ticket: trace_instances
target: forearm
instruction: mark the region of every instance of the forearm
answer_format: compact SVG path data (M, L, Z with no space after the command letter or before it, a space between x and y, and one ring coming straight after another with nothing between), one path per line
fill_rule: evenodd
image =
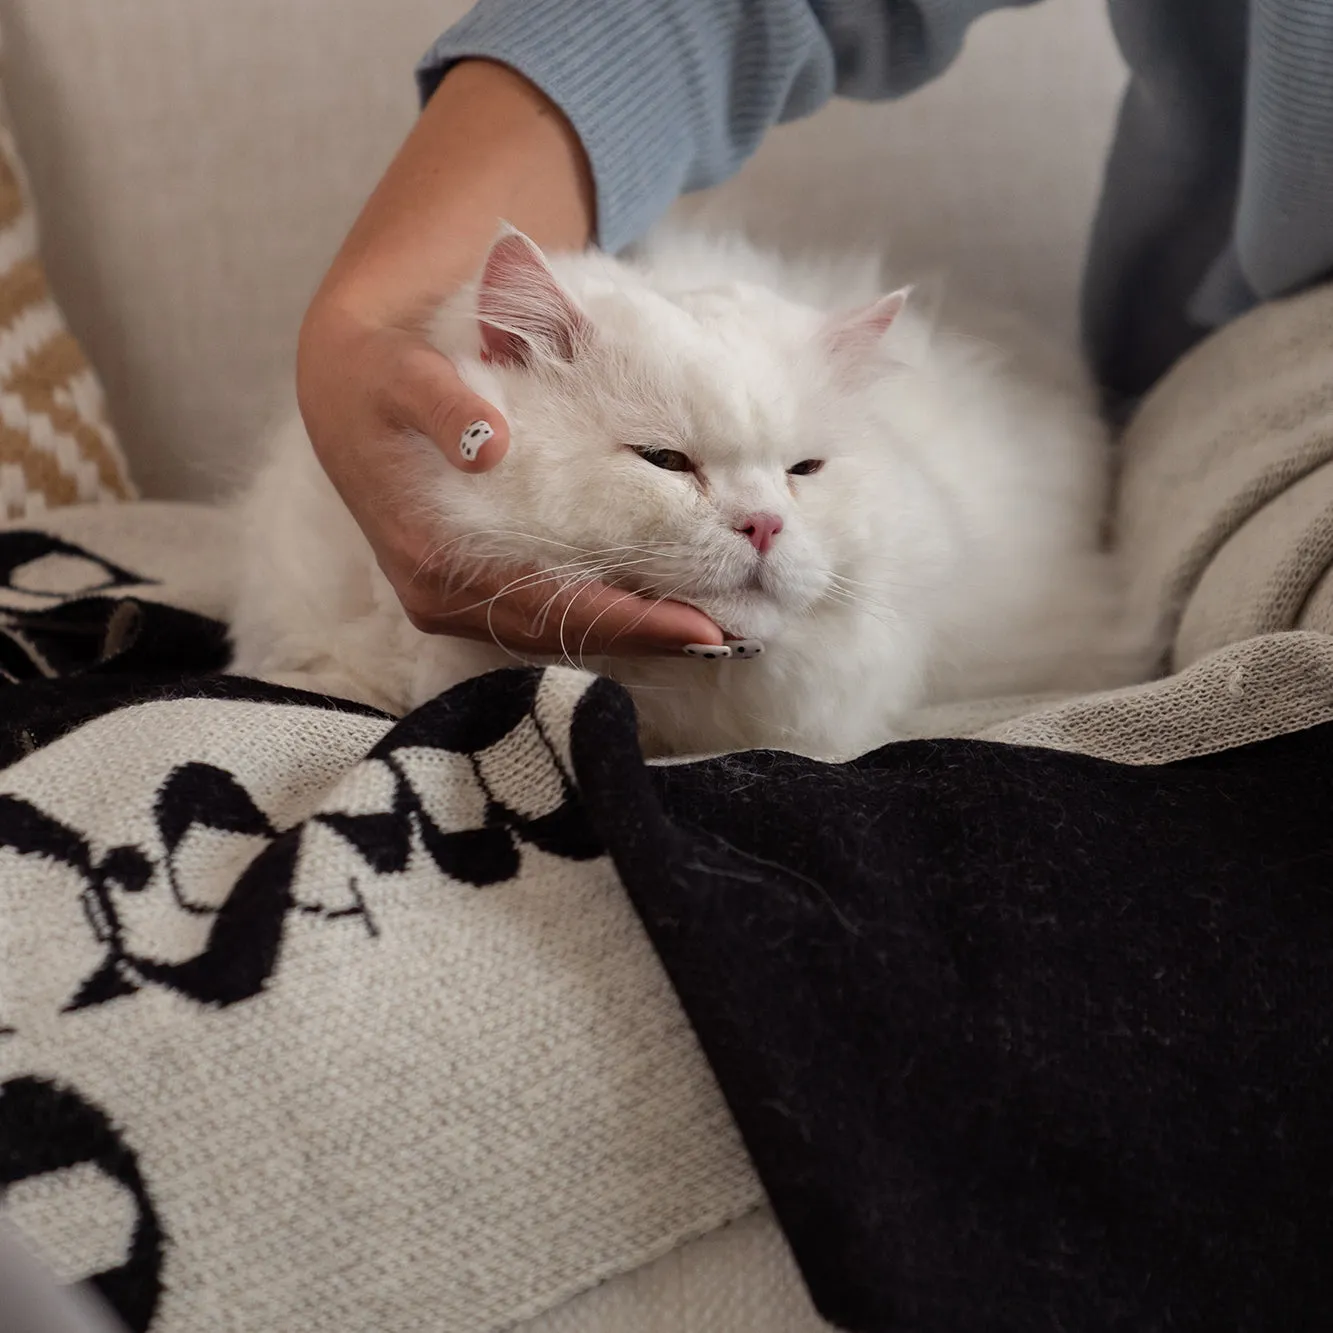
M597 192L598 241L613 252L643 235L682 193L718 184L737 171L774 125L810 114L835 93L858 98L896 97L942 73L958 53L970 22L990 9L1034 0L652 0L482 0L433 46L416 71L423 96L430 99L442 74L460 60L481 57L500 60L520 71L564 111L586 149Z
M430 100L352 228L327 275L311 308L333 304L370 322L400 322L412 312L422 312L476 272L503 218L547 248L582 248L594 230L594 197L589 167L578 137L563 114L535 87L507 67L479 59L455 66Z
M460 60L485 56L518 69L564 111L588 154L597 192L598 242L612 253L644 234L683 192L719 183L739 168L774 123L813 111L834 92L834 56L808 0L483 0L441 37L417 68L422 96L432 99L437 80Z

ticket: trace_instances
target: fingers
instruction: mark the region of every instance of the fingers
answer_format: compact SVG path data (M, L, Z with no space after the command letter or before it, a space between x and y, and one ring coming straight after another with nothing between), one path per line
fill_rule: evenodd
M509 428L499 410L464 384L449 360L425 344L414 341L398 359L388 390L390 401L388 414L402 425L429 438L455 468L470 472L488 471L504 457L509 445Z
M578 659L588 654L679 653L687 643L722 643L722 632L706 615L682 603L650 600L600 583L586 584L556 598L547 611L544 607L550 596L524 592L513 609L517 622L517 637L534 637L546 645L546 649ZM540 597L541 608L530 605Z
M508 571L480 581L460 571L450 543L438 544L438 533L428 532L402 476L411 459L397 459L390 435L410 432L430 439L453 467L466 472L485 472L501 461L510 445L508 426L499 410L464 384L451 362L416 334L395 328L345 334L350 349L341 370L330 371L326 359L307 354L303 408L317 455L370 542L409 619L419 630L499 643L519 654L579 659L591 655L682 652L686 645L722 645L723 632L704 614L681 603L637 597L627 591L588 581L567 588L541 572Z
M447 602L412 618L419 629L497 643L522 655L567 657L576 661L591 655L677 654L688 644L722 644L723 632L703 613L680 602L651 600L601 583L584 583L573 589L554 592L549 583L534 578L507 591L488 592L475 588L455 593Z

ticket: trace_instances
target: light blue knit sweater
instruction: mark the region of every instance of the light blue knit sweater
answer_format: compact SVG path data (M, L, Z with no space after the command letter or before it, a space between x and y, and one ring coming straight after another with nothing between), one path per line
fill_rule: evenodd
M1083 296L1084 330L1095 367L1108 390L1139 394L1202 334L1256 303L1333 275L1333 0L1107 0L1118 41L1131 71L1093 233ZM969 23L986 11L1033 0L485 0L435 44L417 70L422 97L428 97L452 62L468 57L490 57L518 69L563 108L586 146L596 181L600 243L614 251L643 234L681 193L719 183L737 170L773 124L810 114L834 94L866 99L899 97L939 74L955 59Z

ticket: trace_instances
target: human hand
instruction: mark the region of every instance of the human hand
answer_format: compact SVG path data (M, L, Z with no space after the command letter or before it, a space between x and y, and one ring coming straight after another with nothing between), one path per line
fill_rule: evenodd
M411 622L420 630L499 642L517 653L545 655L680 651L686 644L721 644L722 631L701 612L677 602L654 602L591 580L559 592L528 570L476 570L418 511L419 478L423 467L482 472L500 464L509 447L508 425L494 406L473 392L419 330L431 308L479 267L503 216L546 245L576 247L586 243L593 223L592 189L587 163L572 127L540 92L506 67L472 60L449 72L355 225L306 314L298 349L297 398L315 453L362 530Z

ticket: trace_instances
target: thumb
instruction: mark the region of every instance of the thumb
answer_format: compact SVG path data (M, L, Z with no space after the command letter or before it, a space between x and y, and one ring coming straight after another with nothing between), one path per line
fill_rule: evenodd
M393 381L393 415L404 425L430 439L453 467L470 472L483 472L495 466L504 457L509 445L509 428L499 410L463 383L452 363L423 340L405 351Z

